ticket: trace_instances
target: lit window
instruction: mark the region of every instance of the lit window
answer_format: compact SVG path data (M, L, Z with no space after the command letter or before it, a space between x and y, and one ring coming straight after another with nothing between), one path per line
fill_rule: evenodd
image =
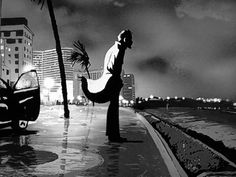
M3 39L0 39L0 43L3 43Z
M1 56L4 57L4 54L2 52Z
M11 48L8 48L9 53L11 50Z
M4 46L2 44L0 48L2 51L4 48Z

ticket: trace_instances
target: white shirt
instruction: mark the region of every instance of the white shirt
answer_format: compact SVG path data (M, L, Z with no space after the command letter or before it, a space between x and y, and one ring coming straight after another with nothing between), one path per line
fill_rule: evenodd
M103 75L98 79L97 80L87 79L88 85L88 90L93 93L96 93L102 91L105 87L107 82L110 78L112 76L115 74L119 76L120 76L123 62L124 54L125 51L124 48L122 48L120 43L116 41L114 45L108 50L105 56L104 62L104 66ZM111 72L112 70L112 74Z

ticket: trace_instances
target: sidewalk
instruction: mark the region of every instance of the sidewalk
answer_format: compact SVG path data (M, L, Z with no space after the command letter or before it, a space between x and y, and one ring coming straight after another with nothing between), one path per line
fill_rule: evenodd
M163 154L161 154L143 122L131 109L120 108L120 118L121 136L125 137L129 140L124 143L109 143L105 135L106 117L107 107L98 106L92 107L82 107L70 105L71 118L68 120L58 117L63 113L62 106L42 107L38 120L30 125L25 133L17 136L16 140L7 142L1 147L6 146L4 149L8 155L8 159L1 162L1 169L0 176L35 176L39 177L43 176L58 177L79 177L83 176L90 177L94 176L101 177L105 176L132 177L156 177L160 176L165 177L173 176L173 170L169 171L166 164L166 159L163 160ZM19 150L11 152L12 147ZM14 161L14 165L10 164L9 160ZM15 165L19 161L18 167ZM1 145L4 143L1 140Z

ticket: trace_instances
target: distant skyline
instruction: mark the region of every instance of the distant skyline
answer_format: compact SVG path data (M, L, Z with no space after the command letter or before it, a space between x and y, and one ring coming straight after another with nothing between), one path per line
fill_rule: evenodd
M61 41L62 47L72 47L73 42L79 39L85 46L90 58L92 66L91 69L103 66L104 56L106 52L116 39L116 37L121 30L128 28L133 32L133 49L127 50L125 58L124 68L127 73L135 74L136 96L145 97L152 95L163 97L169 96L188 97L216 97L227 98L236 100L236 0L227 0L223 1L219 0L53 0ZM3 0L2 17L27 17L29 26L35 34L33 46L35 50L42 50L55 48L55 43L46 4L41 11L40 6L29 0Z

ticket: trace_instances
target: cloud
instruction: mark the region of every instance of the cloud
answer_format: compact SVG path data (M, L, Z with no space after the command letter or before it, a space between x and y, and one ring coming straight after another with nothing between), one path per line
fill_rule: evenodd
M157 72L161 74L166 74L170 68L170 64L167 60L162 58L158 56L155 57L143 60L137 63L137 68L142 71L146 71Z
M124 7L125 5L126 4L121 2L115 1L114 4L115 6L120 7Z
M57 0L53 2L62 46L72 47L74 41L79 40L84 44L91 59L92 67L94 68L102 66L105 53L114 42L120 31L125 28L129 28L133 33L133 49L126 52L124 68L128 72L132 72L136 75L137 95L143 96L147 91L147 86L149 91L160 96L165 96L175 94L203 96L212 95L233 96L236 85L234 81L235 74L236 42L236 28L235 23L236 15L236 2L233 0L220 1L210 0L127 0ZM34 39L34 50L42 50L56 47L52 31L50 20L46 6L41 10L37 4L26 0L9 0L3 2L3 16L8 17L25 16L29 22L29 26L35 34ZM142 85L145 80L145 87ZM214 90L211 88L218 88Z
M177 6L176 11L179 17L182 17L186 15L190 16L194 18L200 19L205 18L207 17L212 18L219 20L228 21L235 21L236 15L235 9L236 7L236 2L233 0L215 1L217 0L182 0L182 1L178 7Z

